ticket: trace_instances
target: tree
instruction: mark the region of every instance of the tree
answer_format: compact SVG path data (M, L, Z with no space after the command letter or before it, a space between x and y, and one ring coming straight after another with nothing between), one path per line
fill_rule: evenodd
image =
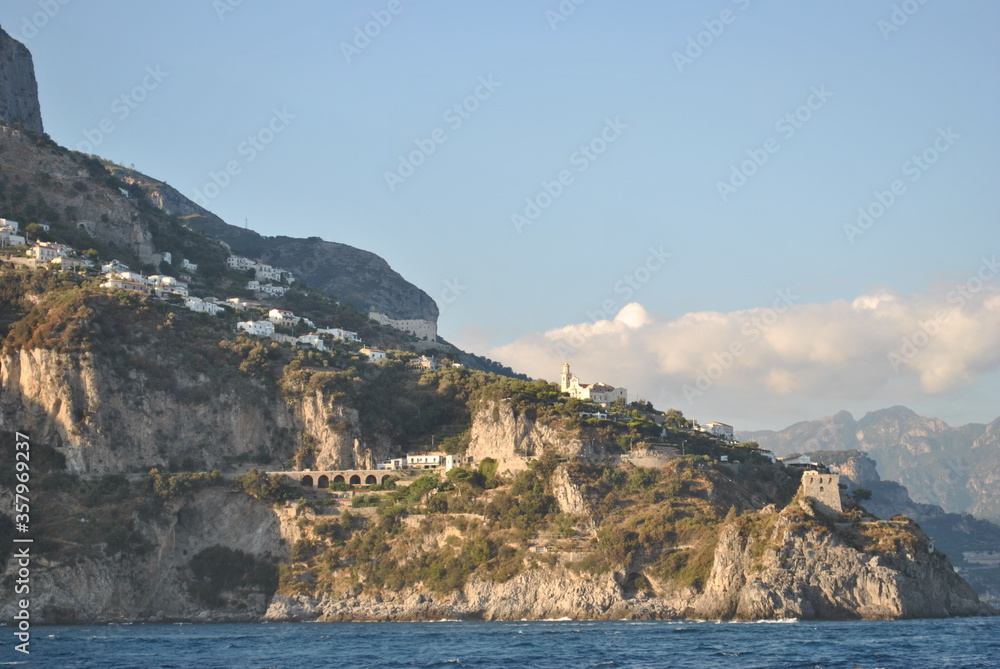
M851 494L857 501L861 501L870 500L872 496L872 491L869 489L861 487L857 487Z

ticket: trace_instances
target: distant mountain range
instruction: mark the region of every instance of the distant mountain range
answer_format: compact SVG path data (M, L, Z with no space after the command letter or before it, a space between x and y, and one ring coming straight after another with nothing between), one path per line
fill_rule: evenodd
M953 428L940 419L920 416L906 407L897 406L868 413L858 421L847 410L830 417L797 423L780 431L745 431L737 435L743 440L754 440L781 456L796 453L855 450L867 452L877 463L879 473L883 479L897 481L906 487L915 501L939 506L951 513L968 513L980 518L1000 522L1000 418L988 424L969 424Z

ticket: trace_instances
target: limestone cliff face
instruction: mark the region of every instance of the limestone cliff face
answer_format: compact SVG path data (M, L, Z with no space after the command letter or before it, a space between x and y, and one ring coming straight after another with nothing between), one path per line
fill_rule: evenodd
M24 129L40 134L44 132L39 103L37 86L31 54L26 47L0 28L0 117L9 127L19 123Z
M172 501L161 515L152 520L137 522L149 549L141 554L120 554L110 557L100 554L76 556L65 561L38 556L32 563L31 599L33 621L48 623L93 623L109 621L174 620L209 621L246 621L260 619L268 605L271 593L262 591L240 591L231 606L223 606L210 610L191 593L192 559L204 550L219 547L243 552L257 559L278 562L288 560L288 548L282 537L279 517L270 506L241 493L210 488L186 500ZM15 612L13 598L0 598L0 620L11 620ZM11 573L10 561L6 570Z
M470 444L467 453L477 461L487 458L497 459L500 473L515 471L524 468L527 460L539 456L543 449L552 449L561 456L572 457L603 457L607 451L607 445L595 435L581 429L567 427L561 419L553 419L547 422L537 421L522 413L515 412L507 402L487 402L474 413L470 435Z
M982 615L992 615L992 610L980 602L971 587L955 574L945 554L934 551L926 537L916 526L904 527L901 537L916 537L916 541L891 552L849 545L850 535L813 522L802 522L801 514L791 508L779 513L771 509L760 512L759 519L772 529L762 535L737 522L728 523L721 531L713 567L704 592L691 607L695 616L711 619L888 619ZM890 536L901 529L898 525L871 523L863 531Z
M382 437L363 438L355 410L337 406L318 394L289 405L285 398L249 384L207 396L202 390L208 379L174 370L171 388L160 387L140 371L115 369L106 359L85 353L59 353L44 349L31 349L0 356L0 426L29 432L34 440L51 445L64 454L69 471L90 474L144 472L154 466L178 465L186 469L222 469L266 455L277 465L290 461L305 439L313 446L318 466L328 469L371 467L374 459L389 448Z

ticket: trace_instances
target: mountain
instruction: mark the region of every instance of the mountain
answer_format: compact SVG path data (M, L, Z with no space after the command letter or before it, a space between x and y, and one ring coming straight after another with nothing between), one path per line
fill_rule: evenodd
M917 502L938 505L951 513L970 513L982 518L1000 522L1000 418L988 425L970 424L955 428L938 419L922 417L905 407L898 406L868 413L858 421L846 410L822 419L797 423L780 431L740 432L740 439L756 441L779 455L817 451L864 451L877 461L880 474L887 479L896 481L908 488Z
M433 299L422 290L406 281L380 257L370 252L339 243L326 241L319 238L265 237L256 232L228 224L220 218L184 196L171 186L135 171L117 166L109 166L109 170L118 178L143 193L158 207L168 214L183 220L186 225L224 243L238 254L259 259L291 272L311 287L352 305L364 314L373 310L394 319L418 319L436 323L440 311Z
M32 58L29 49L0 28L0 117L3 121L0 125L17 126L40 135L44 132Z

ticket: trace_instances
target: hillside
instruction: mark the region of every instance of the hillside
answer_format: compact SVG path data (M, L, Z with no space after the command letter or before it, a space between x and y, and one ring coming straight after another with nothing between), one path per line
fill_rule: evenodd
M988 425L972 424L954 428L939 419L921 417L903 406L868 413L858 421L846 411L818 420L798 423L780 431L742 432L740 438L756 441L780 455L818 451L864 451L878 462L879 472L884 478L897 481L909 489L916 502L938 505L951 513L971 513L977 517L1000 522L1000 433L1000 418Z
M436 303L423 291L408 282L377 255L340 243L325 241L319 238L265 237L253 231L231 225L181 194L169 185L130 169L109 164L111 173L144 194L160 209L211 238L224 242L235 252L262 260L292 273L310 286L354 306L362 313L374 310L395 319L418 319L436 322L439 312Z

